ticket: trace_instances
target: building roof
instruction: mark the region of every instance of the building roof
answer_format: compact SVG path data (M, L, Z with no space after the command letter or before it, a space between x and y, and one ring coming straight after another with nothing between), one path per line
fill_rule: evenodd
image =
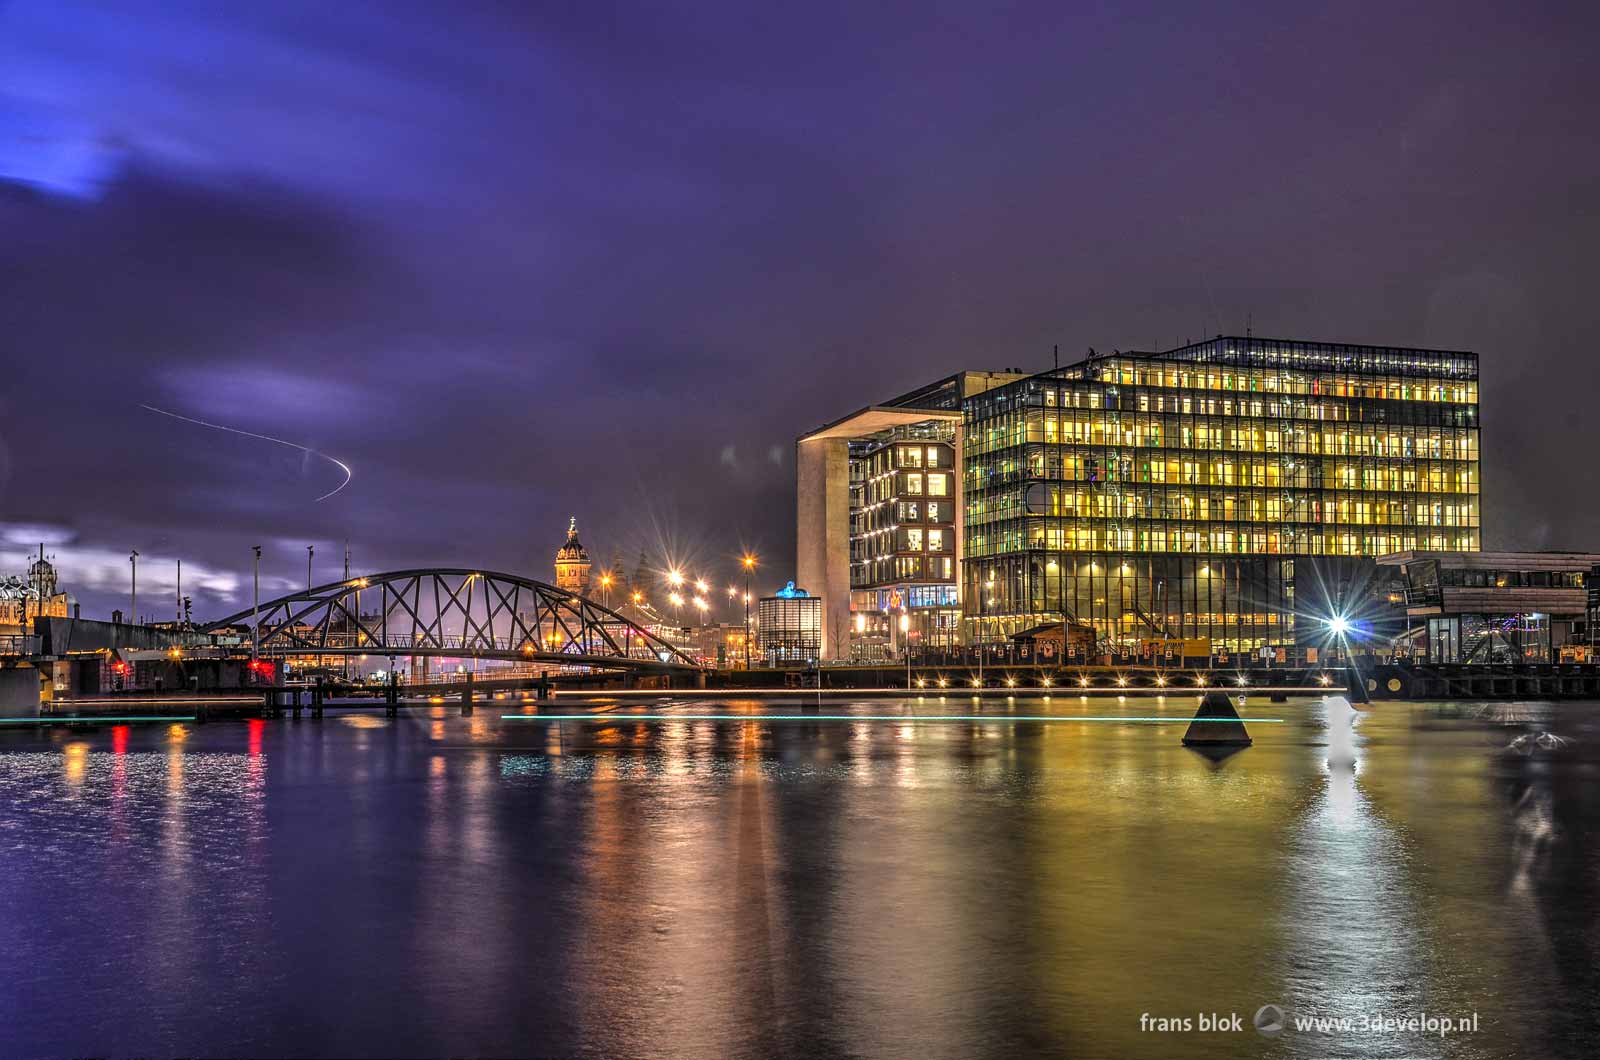
M1431 551L1410 550L1375 557L1379 565L1396 566L1428 560L1437 560L1442 568L1457 569L1587 572L1592 566L1600 565L1600 553L1554 550L1532 551Z
M587 562L589 558L586 550L578 539L576 525L576 519L574 515L570 520L566 543L556 553L556 562Z
M817 428L798 438L799 442L830 438L850 439L872 434L896 426L925 422L931 420L945 420L958 422L963 418L960 409L942 410L922 408L902 408L875 405L865 407L840 419Z

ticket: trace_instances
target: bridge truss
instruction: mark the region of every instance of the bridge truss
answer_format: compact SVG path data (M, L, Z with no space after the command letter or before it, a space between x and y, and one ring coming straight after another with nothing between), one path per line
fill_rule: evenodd
M689 656L615 612L587 598L538 581L509 574L449 568L394 571L330 583L261 603L258 610L245 610L211 624L203 632L218 634L243 628L253 630L261 655L362 655L466 657L534 662L605 669L672 671L699 667Z

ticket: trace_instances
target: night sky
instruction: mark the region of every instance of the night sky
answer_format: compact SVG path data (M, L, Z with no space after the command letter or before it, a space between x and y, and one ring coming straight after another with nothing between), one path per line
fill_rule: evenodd
M0 0L0 575L45 539L88 616L126 605L127 550L140 549L141 604L170 592L178 556L202 619L249 603L249 545L266 545L267 590L303 582L306 543L317 543L319 581L335 578L346 537L360 572L416 565L469 565L546 577L570 514L599 562L665 554L724 583L742 547L759 550L772 585L793 576L793 439L807 428L960 368L1048 368L1052 349L1158 349L1221 332L1470 349L1482 354L1486 546L1600 549L1594 448L1600 176L1594 4L870 4L358 2L168 3ZM317 503L343 476L327 461L146 412L142 404L311 446L351 465L350 486Z

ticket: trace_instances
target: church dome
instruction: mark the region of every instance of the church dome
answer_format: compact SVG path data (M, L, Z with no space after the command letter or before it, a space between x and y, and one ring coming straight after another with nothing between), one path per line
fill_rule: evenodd
M569 523L566 543L557 550L554 564L557 588L580 594L584 593L588 587L591 564L589 555L579 539L576 524L576 518L572 517Z
M557 562L587 562L589 558L588 554L578 537L575 517L571 517L566 542L556 553Z

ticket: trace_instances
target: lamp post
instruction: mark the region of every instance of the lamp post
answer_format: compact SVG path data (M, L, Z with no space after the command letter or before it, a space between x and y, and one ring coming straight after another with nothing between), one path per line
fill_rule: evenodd
M312 587L312 561L314 553L314 545L308 545L307 548L308 555L307 560L307 588L308 594Z
M906 689L911 689L911 659L909 635L911 622L908 610L903 609L899 621L899 626L902 637L906 668Z
M251 656L251 660L254 664L258 660L259 648L259 564L261 556L261 545L252 546L254 561Z
M614 579L610 572L602 572L600 579L600 583L603 595L603 605L609 610L609 592Z
M745 666L747 672L750 667L750 612L749 607L751 599L750 587L752 574L757 565L757 557L753 554L746 553L741 559L745 577L745 589L743 598L744 608L744 632Z
M137 559L140 554L137 550L132 550L130 554L131 577L130 588L130 625L137 625Z

